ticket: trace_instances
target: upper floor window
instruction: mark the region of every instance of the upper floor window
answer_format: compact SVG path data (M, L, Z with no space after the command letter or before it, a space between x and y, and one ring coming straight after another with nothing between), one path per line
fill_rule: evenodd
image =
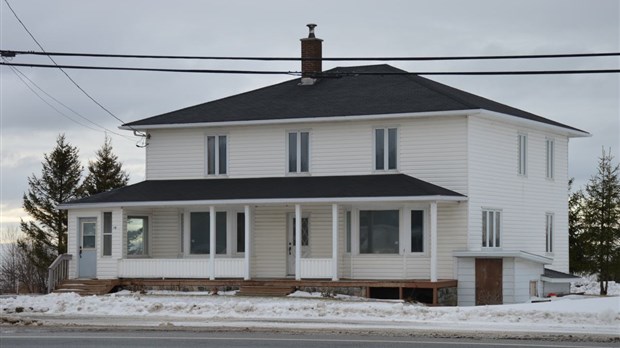
M497 210L492 210L486 209L482 211L482 247L500 247L501 235L501 211Z
M546 216L546 252L550 253L553 252L553 225L554 215L551 213L547 213Z
M294 131L292 132L288 132L287 146L288 158L287 173L305 173L309 172L309 151L310 145L309 132L305 131Z
M375 143L374 149L375 155L375 170L397 170L397 128L377 128L374 133Z
M523 176L527 175L527 136L519 133L518 138L518 174Z
M546 177L551 180L554 176L554 140L550 139L546 139Z
M206 175L227 175L227 135L206 135Z

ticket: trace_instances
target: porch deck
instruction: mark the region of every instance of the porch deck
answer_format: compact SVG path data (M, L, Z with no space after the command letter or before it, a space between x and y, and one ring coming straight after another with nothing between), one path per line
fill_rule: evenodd
M137 289L146 288L163 288L181 291L193 287L201 287L207 290L220 287L289 287L298 289L309 288L325 288L329 289L346 288L358 288L362 289L361 297L373 297L373 289L389 289L397 292L397 299L407 299L411 296L406 292L416 289L421 289L432 292L432 301L424 301L430 305L440 305L439 298L439 290L447 288L457 288L457 280L445 279L434 282L422 279L406 279L390 280L368 279L341 279L337 281L318 279L310 279L296 280L292 278L261 278L248 280L238 279L221 279L211 280L207 278L203 279L147 278L123 278L117 280L119 286Z

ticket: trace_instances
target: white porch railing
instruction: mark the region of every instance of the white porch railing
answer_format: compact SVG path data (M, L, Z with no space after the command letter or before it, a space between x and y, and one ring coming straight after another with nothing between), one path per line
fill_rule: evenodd
M118 277L123 278L209 278L209 259L120 259L118 265ZM232 278L243 277L244 259L215 259L215 276L218 277Z
M332 258L301 258L301 278L332 278Z

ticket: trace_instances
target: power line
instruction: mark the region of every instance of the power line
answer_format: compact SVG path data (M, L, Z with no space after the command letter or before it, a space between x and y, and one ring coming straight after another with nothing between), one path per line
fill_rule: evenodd
M620 52L580 53L556 54L514 55L467 56L426 56L404 57L332 57L312 58L290 57L262 57L240 56L195 56L173 55L151 55L117 54L83 53L67 52L44 52L26 51L0 50L0 54L4 56L11 57L18 55L37 55L79 57L104 58L123 58L146 59L179 59L202 60L238 60L261 61L310 61L314 60L331 61L435 61L458 60L490 60L535 59L574 58L620 56Z
M41 87L29 78L22 72L16 67L10 66L10 67L20 80L38 97L57 112L73 121L78 124L95 131L103 132L107 132L124 138L130 141L134 141L134 139L128 137L122 134L113 131L89 119L78 112L72 108L63 103L59 100L47 92ZM74 119L63 113L49 103L36 92L30 86L25 80L38 89L38 90L57 103L70 111L74 114L97 127L102 129L96 129L82 123Z
M108 109L99 102L82 88L68 73L64 71L63 67L57 64L55 60L49 55L45 54L54 64L81 92L102 109L111 116L123 124L126 123L118 117ZM46 51L22 21L17 14L13 9L8 1L9 0L4 0L10 10L21 25L41 50L44 55ZM137 130L130 127L136 135Z
M379 75L383 76L390 75L548 75L571 74L597 74L620 73L620 69L590 69L588 70L536 70L514 71L453 71L449 72L429 71L409 72L405 71L399 72L357 72L353 71L343 72L330 72L308 73L308 77L321 78L336 78L348 76L369 75ZM32 67L41 68L78 69L87 70L106 70L129 71L165 72L186 73L233 74L284 75L290 75L299 76L303 73L296 71L253 70L228 70L206 69L184 69L162 68L129 67L109 66L60 65L23 63L0 62L0 65Z

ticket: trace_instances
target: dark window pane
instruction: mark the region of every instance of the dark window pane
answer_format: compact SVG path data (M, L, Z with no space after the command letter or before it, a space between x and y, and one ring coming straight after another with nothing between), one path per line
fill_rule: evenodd
M487 245L487 213L488 212L484 211L482 213L482 247L486 247Z
M395 128L390 128L388 131L388 169L396 169L397 165L397 129Z
M495 231L495 239L496 237L495 243L495 247L500 247L500 233L501 229L500 222L500 212L496 212L495 215L496 220Z
M112 240L112 235L110 234L106 234L104 235L103 236L103 256L111 256Z
M352 212L348 211L346 213L346 252L351 252L351 213Z
M111 256L112 252L112 212L104 212L103 217L103 256Z
M422 210L412 210L411 213L411 252L423 252L424 240L424 225L423 223L424 215Z
M301 161L300 165L301 167L300 171L303 172L308 172L309 170L309 133L307 132L302 132L300 133L301 141L300 147L301 152L300 157Z
M220 136L218 137L219 141L218 147L219 155L219 162L218 167L219 165L219 174L226 174L227 172L227 137L225 136Z
M207 173L210 174L215 174L215 136L208 136L207 139Z
M237 239L236 237L237 245L237 252L242 253L240 252L245 252L245 214L243 213L237 213Z
M103 233L106 234L111 234L112 232L112 213L110 212L104 212L103 217Z
M209 231L210 225L209 212L191 212L190 215L190 254L209 254L210 242L209 244L210 238Z
M376 129L375 132L375 169L381 170L385 169L384 162L384 129Z
M398 253L399 249L399 210L390 210L388 211L360 211L360 253Z
M216 212L216 254L227 254L227 225L226 212Z
M297 172L297 133L293 132L289 133L289 137L288 141L289 145L288 158L288 171L291 172Z

